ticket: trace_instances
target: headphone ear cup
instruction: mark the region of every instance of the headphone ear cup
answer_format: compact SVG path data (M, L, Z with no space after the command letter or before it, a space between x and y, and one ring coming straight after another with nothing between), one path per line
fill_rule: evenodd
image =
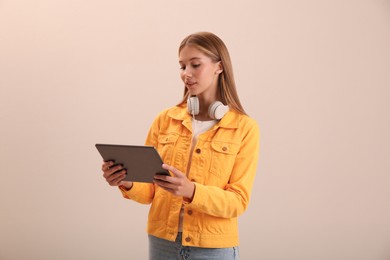
M216 101L210 105L208 111L209 116L213 119L215 119L219 120L229 111L229 107L224 105L223 103L219 101Z
M197 97L195 96L191 96L193 97L189 97L187 101L187 107L188 113L190 113L192 115L198 115L199 113L199 101Z

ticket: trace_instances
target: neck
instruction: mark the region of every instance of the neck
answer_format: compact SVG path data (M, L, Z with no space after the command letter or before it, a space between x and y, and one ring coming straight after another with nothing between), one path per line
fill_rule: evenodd
M209 117L208 113L206 111L206 114L202 114L200 113L192 118L196 119L194 120L201 121L208 121L213 120L213 119Z
M199 113L198 117L203 118L208 118L210 121L211 119L208 115L208 109L211 104L216 101L221 99L217 93L214 93L216 94L211 96L199 95L197 96L199 101L199 105L200 109L199 108Z

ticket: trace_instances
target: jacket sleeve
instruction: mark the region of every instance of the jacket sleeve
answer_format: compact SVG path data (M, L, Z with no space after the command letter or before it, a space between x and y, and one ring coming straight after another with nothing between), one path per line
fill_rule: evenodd
M149 204L153 201L155 191L154 184L148 183L134 182L132 188L128 190L122 187L118 187L122 193L123 197L129 199L133 200L142 204ZM157 147L159 128L160 114L154 121L151 126L148 133L145 143L145 145Z
M251 118L244 127L242 142L233 167L228 184L222 189L220 187L208 186L196 183L195 191L193 199L189 206L204 213L217 217L230 218L237 217L245 211L249 203L252 188L256 172L259 152L260 140L260 134L258 124Z

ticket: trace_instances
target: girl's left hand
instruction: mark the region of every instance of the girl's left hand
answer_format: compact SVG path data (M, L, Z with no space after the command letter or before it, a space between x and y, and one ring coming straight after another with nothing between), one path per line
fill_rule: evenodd
M171 172L174 176L156 175L154 178L154 183L162 188L167 191L177 196L182 196L191 202L194 195L195 188L195 184L188 180L185 174L180 171L172 166L163 163L162 168L167 170Z

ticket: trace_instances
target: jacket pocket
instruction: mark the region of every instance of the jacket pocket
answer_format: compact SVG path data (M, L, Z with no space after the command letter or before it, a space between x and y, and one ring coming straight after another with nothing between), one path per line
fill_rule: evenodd
M225 178L230 176L235 160L237 154L240 148L239 144L225 142L213 141L211 143L211 151L212 151L211 155L210 172L220 177L224 177Z
M158 145L157 149L164 163L169 164L171 163L172 159L173 150L177 140L179 136L175 134L162 134L158 136Z

